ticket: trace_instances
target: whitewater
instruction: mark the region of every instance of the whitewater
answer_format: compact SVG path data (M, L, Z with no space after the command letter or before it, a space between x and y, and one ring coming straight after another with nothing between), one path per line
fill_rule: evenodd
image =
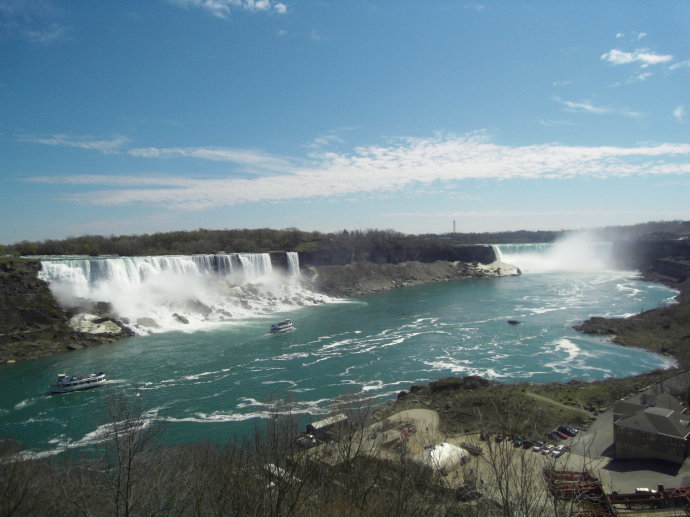
M658 284L641 281L635 272L614 269L608 253L611 246L577 239L554 244L500 246L501 261L519 266L523 275L499 278L480 278L407 288L345 300L330 300L308 290L300 279L295 255L290 267L277 270L262 256L243 257L254 264L245 268L240 257L228 258L226 269L208 263L208 258L179 257L164 267L153 258L132 259L127 273L123 258L114 259L107 274L103 265L54 261L50 287L65 299L107 301L117 312L135 322L144 316L156 322L158 328L137 324L140 335L112 344L20 364L0 366L0 421L3 436L15 436L40 455L99 445L108 431L104 400L120 390L141 401L147 422L163 423L163 439L170 444L208 439L219 442L246 435L270 415L291 413L303 423L323 416L351 399L364 397L376 403L392 400L400 390L449 375L477 375L506 382L562 382L574 379L591 380L625 376L673 366L673 360L643 350L620 347L601 338L579 334L571 326L591 316L624 316L673 302L674 291ZM64 396L48 396L45 390L59 372L78 373L105 369L110 381L106 387ZM286 317L293 319L296 331L272 336L269 325ZM171 316L173 312L186 317L189 325Z

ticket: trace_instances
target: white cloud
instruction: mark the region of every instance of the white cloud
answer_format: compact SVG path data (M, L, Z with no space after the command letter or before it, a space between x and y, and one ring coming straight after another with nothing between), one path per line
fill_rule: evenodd
M690 59L682 61L673 64L669 66L669 70L673 70L681 68L690 67Z
M473 10L477 12L482 12L486 7L485 5L478 3L468 3L463 6L464 9L469 10Z
M65 27L56 23L52 23L47 26L35 29L25 29L26 38L35 43L46 45L54 43L64 39L67 32Z
M330 134L321 135L317 137L311 142L305 146L311 148L316 149L320 149L331 146L335 144L341 144L345 142L343 138L333 133L328 133Z
M623 33L617 33L615 37L617 38L615 39L620 39L624 37L626 35Z
M84 174L82 175L60 176L39 176L30 178L26 180L32 183L51 184L95 185L117 186L121 187L144 186L185 187L193 185L193 180L171 176L158 176L151 174L139 175L135 176L131 175L106 175Z
M613 87L632 84L644 81L653 75L651 72L640 72L642 73L635 74L626 80L622 82L617 82L610 85Z
M226 162L249 166L261 169L285 169L290 167L289 162L285 159L273 156L255 150L212 147L184 147L182 148L138 148L127 151L130 156L142 158L173 158L177 157L198 159L212 161Z
M54 6L52 2L41 0L0 0L0 28L3 37L13 36L29 40L33 43L43 45L49 45L64 40L69 32L67 26L63 24L63 11Z
M418 189L471 179L501 180L512 179L568 178L577 176L614 177L649 174L690 174L690 144L663 144L627 148L610 146L591 147L550 144L513 147L494 144L481 133L463 137L441 136L426 139L400 138L384 146L360 147L349 153L324 153L314 156L309 163L291 166L280 172L249 178L227 177L215 178L182 177L143 179L137 176L69 176L58 178L34 178L35 181L99 185L111 187L68 196L68 201L94 205L125 205L135 203L159 204L174 209L196 210L248 202L278 202L287 200L366 195L382 195L407 189ZM295 159L277 159L286 163L296 163Z
M289 10L285 3L273 0L167 0L171 3L187 8L191 7L201 9L218 18L225 19L229 18L233 10L237 10L253 12L274 12L278 14L284 14Z
M568 121L554 120L539 120L539 124L546 127L550 127L554 128L558 127L577 126L577 124L573 122Z
M640 63L644 66L666 63L673 60L673 55L662 55L656 54L646 49L638 49L632 52L627 52L617 49L613 49L601 55L601 60L606 61L612 64L617 65L636 63Z
M588 100L578 101L570 101L561 99L554 96L554 100L566 106L566 111L573 112L581 112L595 114L609 114L622 115L630 117L641 117L640 113L632 111L627 108L616 108L604 106L597 106Z
M116 152L124 145L129 142L129 138L119 136L109 140L98 140L88 136L76 136L58 134L45 137L29 136L20 137L19 140L22 141L56 146L95 150L105 153L112 153Z
M680 122L685 122L686 113L686 109L684 105L680 105L674 109L672 115Z
M327 35L316 29L311 29L309 32L309 37L312 41L319 42L324 41L328 39Z

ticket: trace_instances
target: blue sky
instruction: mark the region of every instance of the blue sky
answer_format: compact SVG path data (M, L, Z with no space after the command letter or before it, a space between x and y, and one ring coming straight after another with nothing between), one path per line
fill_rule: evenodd
M90 234L135 234L174 230L269 227L327 231L388 227L405 233L449 233L455 220L458 231L581 228L657 220L690 219L690 1L600 1L278 0L0 0L0 244Z

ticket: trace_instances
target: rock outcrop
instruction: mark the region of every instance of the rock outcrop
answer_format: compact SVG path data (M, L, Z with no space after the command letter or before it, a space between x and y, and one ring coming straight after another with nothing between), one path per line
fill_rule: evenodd
M378 264L370 262L357 262L341 265L309 266L302 271L302 278L309 282L314 290L336 297L348 297L380 292L402 287L477 277L492 277L519 274L517 268L498 262L487 264L439 261L431 263L413 261L394 264Z
M115 322L94 316L88 324L94 329L99 329L98 333L78 332L70 326L68 318L51 293L47 283L41 280L37 276L41 266L39 261L3 257L0 261L0 363L31 359L105 343L116 341L133 334L130 330Z

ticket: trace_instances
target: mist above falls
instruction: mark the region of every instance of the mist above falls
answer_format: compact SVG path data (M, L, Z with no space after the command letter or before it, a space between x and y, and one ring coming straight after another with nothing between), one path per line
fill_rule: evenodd
M597 240L591 233L581 232L568 235L552 243L546 244L531 244L501 245L502 261L518 266L524 273L570 272L586 272L601 271L617 269L612 255L610 243Z
M48 282L52 291L62 306L69 308L74 312L106 312L139 333L161 332L171 330L197 330L231 322L290 310L300 306L317 304L328 300L325 296L313 292L302 285L297 253L287 253L287 268L274 269L267 253L250 254L90 258L43 260L40 278Z

